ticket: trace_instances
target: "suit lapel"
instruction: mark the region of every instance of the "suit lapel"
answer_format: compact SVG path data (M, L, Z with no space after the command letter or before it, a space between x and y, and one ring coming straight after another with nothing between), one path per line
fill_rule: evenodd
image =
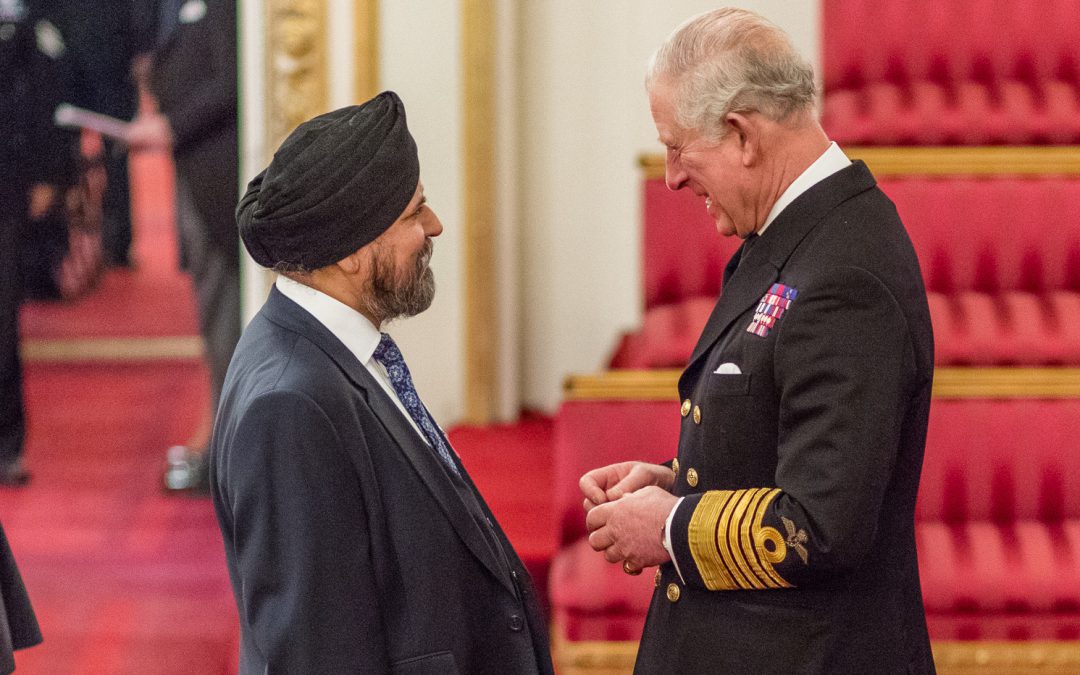
M734 254L725 271L725 284L680 381L680 391L685 391L684 386L689 375L720 337L729 331L732 323L763 296L777 279L788 259L797 247L831 209L854 196L875 186L876 182L863 162L856 160L848 167L831 175L802 194L780 213L764 234L760 236L740 266L740 259L746 250L742 247Z
M512 580L508 578L475 518L471 514L460 493L435 452L420 438L391 399L368 371L342 343L324 326L306 311L280 293L274 287L264 309L268 319L303 335L323 350L361 391L366 401L444 512L457 533L472 552L511 592L515 592Z

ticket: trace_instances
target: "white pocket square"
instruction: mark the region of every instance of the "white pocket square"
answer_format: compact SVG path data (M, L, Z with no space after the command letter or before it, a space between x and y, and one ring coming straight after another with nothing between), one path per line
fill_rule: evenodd
M728 362L720 365L714 372L714 374L726 375L735 374L741 374L741 370L735 363Z

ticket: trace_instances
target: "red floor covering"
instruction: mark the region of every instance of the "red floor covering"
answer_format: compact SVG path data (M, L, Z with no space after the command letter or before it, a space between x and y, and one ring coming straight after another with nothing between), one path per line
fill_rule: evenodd
M26 366L25 383L29 430L25 460L36 478L22 490L0 489L0 514L46 638L42 645L17 653L17 674L176 675L232 673L236 666L237 622L220 537L209 500L166 497L159 490L164 448L186 440L207 397L206 374L196 361L159 363L31 363ZM29 305L22 314L25 339L194 334L195 321L188 280L176 270L168 162L156 155L133 159L136 268L109 272L95 294L71 305ZM542 590L556 542L555 520L550 512L552 421L528 415L518 424L484 428L462 427L449 430L452 443Z

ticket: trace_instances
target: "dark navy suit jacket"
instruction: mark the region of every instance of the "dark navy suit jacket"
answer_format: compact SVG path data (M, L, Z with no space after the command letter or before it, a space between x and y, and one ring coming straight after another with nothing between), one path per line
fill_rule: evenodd
M240 666L241 674L270 673L552 673L545 626L528 574L466 474L454 477L356 357L320 322L275 289L243 335L229 369L211 449L212 491L240 616L242 634Z

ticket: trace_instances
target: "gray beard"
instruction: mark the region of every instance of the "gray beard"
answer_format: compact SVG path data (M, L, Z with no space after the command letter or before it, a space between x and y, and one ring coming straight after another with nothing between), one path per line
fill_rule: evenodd
M417 256L413 267L403 280L397 279L393 259L380 246L373 251L372 264L372 273L366 285L366 307L372 317L376 317L383 322L414 316L428 309L433 302L435 291L434 275L428 264L433 251L433 243L428 239L421 254Z

